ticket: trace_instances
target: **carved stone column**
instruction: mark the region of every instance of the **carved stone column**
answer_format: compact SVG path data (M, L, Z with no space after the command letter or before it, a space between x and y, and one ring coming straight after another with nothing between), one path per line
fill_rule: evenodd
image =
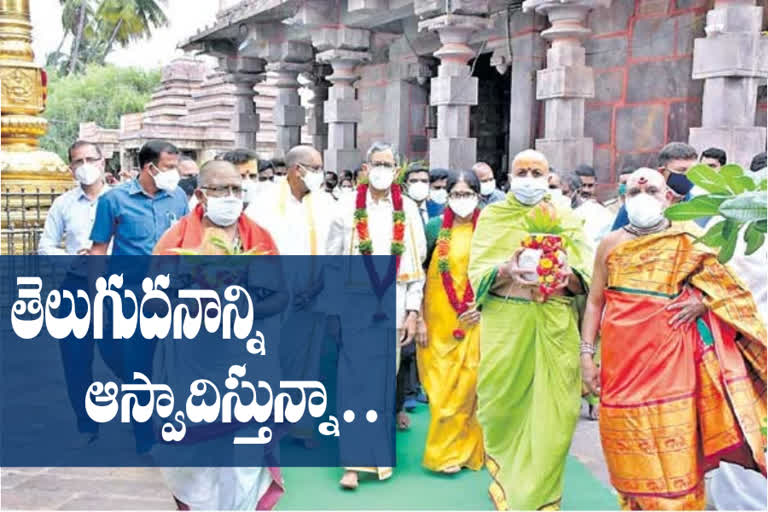
M331 84L326 78L332 72L330 66L324 64L316 63L313 70L313 82L310 87L314 95L312 101L312 106L308 118L308 132L312 138L312 144L317 150L322 152L328 148L328 127L325 120L324 109L324 104L328 97L328 90Z
M747 167L753 156L766 149L766 128L755 126L755 120L758 86L768 75L768 39L761 37L761 31L764 7L756 6L754 0L716 0L713 8L708 12L706 29L707 37L695 39L692 78L704 80L704 91L702 101L702 127L690 129L689 142L700 152L712 146L724 149L727 153L729 161Z
M324 154L325 168L338 173L345 169L352 169L358 166L362 160L357 146L356 135L357 124L361 119L361 106L356 96L356 90L353 85L359 76L356 69L359 64L370 60L370 54L365 49L369 48L370 36L369 31L342 26L333 28L323 28L313 35L313 43L321 52L316 55L317 60L332 65L333 73L326 78L333 84L328 91L328 98L324 104L325 121L328 125L328 146Z
M468 44L470 38L474 32L490 29L491 20L481 14L487 12L487 2L465 2L458 3L453 11L419 22L419 31L428 30L437 32L442 45L433 55L441 61L436 77L431 79L430 105L437 106L437 137L430 140L429 159L431 168L468 169L476 162L476 139L469 137L470 107L477 104L478 88L477 78L470 76L470 69L467 63L475 54ZM435 7L434 2L420 1L415 4L415 14L434 13Z
M536 140L536 149L544 153L552 166L558 169L571 169L581 164L593 165L594 156L594 144L592 139L584 136L585 100L594 97L594 73L591 67L586 66L586 53L582 42L592 33L586 26L586 18L592 8L610 6L610 0L525 0L523 7L524 12L533 11L548 16L551 27L541 33L541 37L551 42L551 46L547 52L547 67L537 72L537 99L544 101L545 115L545 138Z
M264 79L264 63L262 59L247 57L221 57L219 66L228 73L225 78L226 82L232 83L235 87L233 94L236 100L234 113L231 124L234 137L235 146L241 148L256 149L256 138L259 127L259 119L254 102L255 95L254 86Z
M491 59L491 63L501 75L510 69L510 119L508 152L510 160L519 152L534 146L539 115L539 103L536 96L537 86L537 74L545 65L547 45L541 34L545 21L541 16L533 12L525 14L519 12L510 18L508 27L503 26L507 23L507 16L503 14L496 18L497 32L503 36L495 41L489 42L488 47L494 49Z
M275 106L273 108L273 123L276 129L276 138L277 154L284 155L291 148L301 143L301 129L305 122L306 113L300 102L298 74L310 70L310 63L294 63L281 61L267 64L267 70L276 73L275 86L278 90Z
M428 79L434 75L434 59L425 57L418 57L389 63L387 73L388 81L386 91L386 128L387 140L392 142L400 153L412 160L416 154L423 155L427 149L426 135L423 128L427 122L428 96L425 86ZM418 131L414 130L414 119L419 120L423 115L423 121Z

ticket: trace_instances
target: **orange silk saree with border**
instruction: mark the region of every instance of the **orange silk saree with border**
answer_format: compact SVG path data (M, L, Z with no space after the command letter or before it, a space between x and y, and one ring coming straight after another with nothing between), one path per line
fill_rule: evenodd
M725 460L765 473L766 371L766 331L750 293L708 247L694 243L695 236L675 226L662 233L638 238L618 245L607 257L608 278L601 332L601 393L600 434L613 486L619 491L623 509L701 509L706 505L703 474ZM666 310L666 306L689 298L691 293L701 296L709 311L695 322L673 330L668 323L679 310Z

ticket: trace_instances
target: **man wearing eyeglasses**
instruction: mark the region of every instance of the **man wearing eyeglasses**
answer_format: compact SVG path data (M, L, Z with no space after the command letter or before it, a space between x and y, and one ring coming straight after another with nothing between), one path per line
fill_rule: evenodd
M208 241L208 235L215 235L231 247L244 251L255 250L262 254L277 254L277 249L268 232L243 214L243 178L234 164L223 160L206 162L200 171L198 188L195 192L198 202L195 209L164 234L154 249L153 254L172 255L175 249L192 249L204 255L220 255L222 250ZM182 467L170 467L161 469L179 510L196 510L263 509L283 493L283 482L279 468L259 467L205 468ZM160 348L166 358L176 363L165 368L167 380L171 382L187 382L197 372L210 372L220 360L189 359L189 352L181 349L175 344L167 344ZM285 306L285 298L280 299L279 286L275 284L271 289L276 292L259 304L265 317L275 315ZM206 443L216 443L215 439L206 439Z
M289 150L284 157L287 172L285 181L275 184L269 194L260 194L256 200L247 206L246 214L270 232L276 243L281 255L306 256L325 255L329 228L335 203L332 197L324 191L325 175L321 153L309 145L299 145ZM291 305L284 318L280 338L280 352L281 364L286 374L305 380L319 380L320 359L324 340L326 316L317 298L324 288L324 268L311 257L303 273L296 271L287 277L291 296ZM313 444L314 428L311 418L304 418L289 432L294 439L308 447Z
M47 215L44 230L39 243L39 255L81 254L90 250L90 234L95 218L98 199L111 188L104 182L104 160L98 146L84 141L76 141L69 149L69 167L78 186L55 199Z
M396 232L394 218L404 218L400 263L392 279L396 292L396 339L396 369L399 365L400 349L416 340L421 343L425 338L426 330L420 327L421 307L425 277L422 266L426 256L426 241L419 210L414 201L401 193L402 204L397 200L400 189L393 185L398 169L393 148L387 143L375 142L368 150L363 168L368 175L368 185L359 189L359 200L354 196L341 204L336 216L332 222L328 239L328 254L341 255L358 255L365 254L393 256L393 239ZM339 362L339 403L354 403L354 395L360 395L360 386L374 386L386 381L386 375L367 375L368 379L362 382L355 379L354 368L347 371L342 367L342 361L348 363L353 358L345 355L346 343L352 343L359 335L359 328L345 324L343 328L343 340ZM347 467L339 485L346 489L355 489L358 485L358 471L373 473L383 480L392 476L392 467ZM371 409L390 410L394 397L382 396L379 403L371 404ZM352 455L347 453L342 435L340 443L341 461L352 460ZM362 209L367 217L367 230L357 228ZM388 436L389 432L385 430L386 422L378 422L382 426L381 437ZM383 268L374 268L380 277L389 273ZM361 230L369 239L361 241ZM368 277L372 284L376 279L369 273Z
M232 247L243 251L254 250L268 254L277 254L277 249L268 231L246 217L243 212L243 202L244 192L241 175L233 164L223 160L206 162L201 170L198 179L198 187L195 192L198 202L193 211L185 216L162 236L154 248L153 254L169 255L174 254L174 249L188 249L197 250L204 254L209 254L217 252L209 242L208 235L214 235Z
M276 189L270 194L259 194L258 200L247 206L246 215L267 229L275 240L282 255L325 255L325 247L334 204L327 194L322 193L325 176L321 154L309 145L300 145L291 149L284 157L287 170L286 181L276 184Z

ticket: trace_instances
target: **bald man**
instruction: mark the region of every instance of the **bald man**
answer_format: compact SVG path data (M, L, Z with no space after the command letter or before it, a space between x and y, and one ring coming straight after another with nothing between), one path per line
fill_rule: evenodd
M325 255L329 230L336 204L332 197L323 191L325 176L321 153L310 145L300 145L289 149L284 158L287 173L285 181L277 183L268 194L263 194L246 208L246 215L269 230L276 242L281 255L308 256ZM288 276L291 295L291 306L285 315L281 335L281 363L288 374L301 376L302 380L318 380L321 353L324 345L326 316L318 298L324 287L324 272L322 266L311 263L305 267L305 272ZM308 447L313 444L314 429L311 418L305 416L291 432L294 438Z
M269 195L260 196L258 201L248 206L246 214L269 230L283 255L325 255L325 247L334 206L333 200L323 193L324 173L322 157L319 151L309 145L299 145L289 150L284 158L287 171L286 179Z
M496 182L492 168L486 163L482 162L478 162L471 168L480 181L480 197L479 206L481 209L492 203L504 200L505 194L496 187Z
M570 253L562 274L552 284L557 290L550 296L540 296L538 280L530 281L525 276L536 268L522 268L518 260L523 240L529 236L526 219L536 206L557 212L562 227L573 230L575 241L584 242L579 223L569 208L562 208L550 201L548 176L550 172L546 158L537 151L525 150L513 159L510 174L510 192L504 200L489 205L482 211L473 237L468 270L477 305L482 308L480 362L478 370L478 418L483 429L488 467L493 479L489 491L497 510L535 510L559 505L562 496L565 462L580 410L580 390L577 347L579 336L573 302L576 296L585 294L587 287L587 262L592 262L588 254Z
M198 203L194 210L178 222L161 237L153 251L155 255L173 255L176 249L189 249L204 255L220 255L224 252L209 240L213 236L226 241L233 248L267 254L278 254L275 245L268 233L243 214L243 200L242 177L234 165L226 161L208 161L200 171L196 195ZM161 469L179 510L237 510L270 508L283 493L283 482L279 468L257 467L196 468L190 467L170 467ZM160 373L168 384L185 383L199 377L201 372L213 370L205 366L215 362L189 358L189 351L183 350L176 344L170 343L158 347L157 361L174 361L174 365L164 366ZM287 303L287 295L280 288L280 279L274 279L272 289L275 293L260 303L260 313L275 318ZM227 440L215 437L202 442L208 450Z
M630 224L604 238L598 249L582 328L581 355L582 377L589 390L601 393L600 433L612 483L619 493L621 507L628 510L704 510L706 503L703 473L726 459L765 474L765 439L758 427L766 418L765 390L766 333L752 296L706 246L696 243L696 227L689 224L671 224L664 216L664 210L674 197L660 172L642 167L629 176L627 183L626 208ZM601 367L599 376L593 358L598 331L601 337Z
M215 250L208 239L213 236L230 244L234 253L237 249L245 251L253 250L277 255L277 249L272 238L266 230L246 217L243 212L243 179L237 168L228 161L208 161L200 171L195 195L197 202L194 210L165 232L154 248L153 254L175 254L174 249L187 249L200 250L203 255Z

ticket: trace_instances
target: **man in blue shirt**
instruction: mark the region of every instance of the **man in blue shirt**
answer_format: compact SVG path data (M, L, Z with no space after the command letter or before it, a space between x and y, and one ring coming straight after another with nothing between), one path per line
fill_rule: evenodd
M178 170L179 150L167 141L154 140L146 143L139 151L140 172L137 177L114 188L100 198L91 235L92 245L90 255L105 255L112 240L112 256L132 256L151 255L154 247L161 236L172 224L188 213L188 204L186 194L178 185L180 178ZM123 365L121 377L128 382L133 381L133 372L140 372L152 379L152 359L155 346L154 340L140 343L121 343ZM154 441L154 434L150 423L133 423L137 453L144 454L150 450ZM142 268L121 268L119 273L127 272L129 284L141 276ZM97 261L90 269L92 273L100 275L103 271ZM146 401L147 397L139 393L139 401Z
M129 255L150 255L161 235L176 221L188 213L186 194L177 186L180 179L178 170L179 152L175 146L166 141L154 140L146 143L139 152L140 173L138 177L118 186L102 196L99 200L91 237L93 244L90 255L104 255L111 240L113 240L112 254L116 256Z
M693 147L685 143L677 142L671 142L662 149L657 158L658 170L664 177L668 186L675 196L674 203L690 200L690 192L693 187L693 183L685 175L690 168L698 163L698 153ZM630 224L625 205L622 205L611 229L616 230Z

